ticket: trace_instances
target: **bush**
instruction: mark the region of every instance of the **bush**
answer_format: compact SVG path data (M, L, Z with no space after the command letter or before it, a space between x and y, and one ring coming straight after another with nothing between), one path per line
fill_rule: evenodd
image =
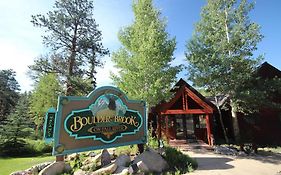
M177 149L170 147L165 147L165 152L164 157L167 162L174 172L175 171L180 171L180 173L185 173L190 172L194 170L198 167L197 161L193 159L187 155L183 154L182 152L177 150Z
M3 141L0 145L0 155L3 156L15 156L20 155L27 152L29 153L30 152L26 150L26 143L25 141L21 139L17 139L16 141L12 140L7 140Z
M121 154L130 155L128 156L132 155L136 155L138 151L138 149L137 145L132 145L128 146L121 146L116 148L115 153L116 156L120 156Z
M51 153L52 151L52 146L51 144L47 144L42 140L26 140L27 144L27 148L33 152L35 154Z
M2 143L0 145L0 155L5 156L23 156L36 155L40 155L46 153L51 153L52 151L52 145L48 144L46 144L43 140L39 140L17 139L17 141L16 142L12 140L6 140Z

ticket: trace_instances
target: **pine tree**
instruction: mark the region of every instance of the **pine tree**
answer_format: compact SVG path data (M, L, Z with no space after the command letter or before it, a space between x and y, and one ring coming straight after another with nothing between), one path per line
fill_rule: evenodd
M3 124L0 128L1 141L0 144L1 151L0 152L1 154L10 155L18 155L24 148L26 144L24 140L24 138L28 136L30 134L30 130L28 129L30 125L29 108L28 94L24 93L26 94L22 94L13 112L8 116L6 121L4 126Z
M104 48L101 42L102 38L101 31L98 30L98 25L93 17L93 8L94 10L93 2L89 0L56 0L53 11L49 11L46 15L32 15L32 23L37 27L41 27L45 29L46 33L43 37L43 43L52 50L47 56L42 56L36 59L34 65L30 66L30 69L36 72L35 75L43 73L58 73L62 79L66 80L67 95L77 95L80 93L86 94L96 86L95 76L96 72L96 67L103 65L98 57L108 54L108 50Z
M202 9L201 20L196 25L195 32L191 40L187 42L186 58L189 63L188 68L190 74L189 79L194 82L195 85L206 89L214 95L224 94L229 96L232 101L232 113L234 121L234 129L237 140L239 140L239 133L236 113L238 110L238 103L242 84L250 80L254 71L261 61L260 57L256 58L253 57L253 52L257 49L257 45L261 40L263 36L260 33L260 26L249 19L249 12L253 9L254 5L253 3L247 3L247 0L243 0L239 1L235 0L208 0L206 6Z
M9 69L10 70L0 70L0 125L7 117L11 111L17 103L19 97L19 93L18 91L20 90L19 85L15 78L15 73L13 70Z
M129 26L124 28L120 31L118 36L122 46L118 51L112 54L112 60L119 71L119 75L115 75L111 74L114 84L127 93L129 97L134 99L145 100L149 106L154 105L167 98L171 85L176 79L176 75L180 70L180 66L172 67L170 62L174 60L173 54L176 44L175 38L169 40L169 35L165 30L166 26L166 22L160 17L161 13L154 7L153 8L152 0L139 0L133 2L133 10L135 18L134 22Z

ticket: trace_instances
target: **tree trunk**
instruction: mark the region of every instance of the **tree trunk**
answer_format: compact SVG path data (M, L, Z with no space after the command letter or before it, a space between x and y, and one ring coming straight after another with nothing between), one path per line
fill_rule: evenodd
M217 109L218 110L220 122L223 132L226 143L229 144L229 140L227 136L226 130L223 122L221 110L220 110L217 98L217 96L215 96L215 100Z
M238 120L237 115L237 111L234 103L231 99L230 101L231 109L232 118L232 122L233 126L234 136L236 143L240 143L240 132Z

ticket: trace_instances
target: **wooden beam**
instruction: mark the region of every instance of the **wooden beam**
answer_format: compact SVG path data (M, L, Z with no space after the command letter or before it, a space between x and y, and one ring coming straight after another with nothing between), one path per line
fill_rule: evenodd
M211 107L201 99L189 89L186 87L185 86L185 91L188 93L189 97L190 97L201 106L205 109L212 111L211 113L213 112L213 108Z
M206 121L207 133L208 144L212 146L213 146L213 136L211 126L211 115L209 115L207 114L205 118Z
M157 129L158 139L161 139L162 135L161 130L162 130L161 125L161 116L162 115L158 114L157 119Z
M189 109L187 110L168 110L161 112L162 115L173 114L208 114L212 113L212 111L205 109Z

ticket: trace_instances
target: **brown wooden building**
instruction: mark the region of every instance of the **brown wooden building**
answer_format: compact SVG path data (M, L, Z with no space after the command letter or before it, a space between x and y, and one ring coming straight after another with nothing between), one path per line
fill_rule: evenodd
M197 139L202 140L209 144L209 145L213 145L213 140L214 138L212 128L213 123L213 119L214 105L207 100L197 91L182 79L180 79L171 91L174 95L168 102L164 102L160 104L153 108L150 114L150 119L154 128L157 127L157 132L158 138L165 136L168 140L173 139L185 139L190 140Z
M217 143L224 140L221 124L220 124L217 112L213 97L206 98L186 82L182 79L180 79L171 91L173 93L173 97L168 102L163 102L152 108L149 117L153 127L156 131L158 138L165 136L168 140L173 139L184 139L190 142L195 139L204 141L210 145L213 145L215 138ZM239 114L238 115L238 123L241 137L245 143L251 143L253 142L260 145L265 144L273 144L281 145L281 111L274 108L268 108L261 107L259 113L255 114L254 118L259 120L252 121L249 117ZM231 101L223 95L218 97L223 119L227 134L231 141L235 143L232 121L230 102ZM281 71L266 62L257 69L257 75L265 79L270 78L277 77L281 78ZM281 94L276 91L276 96L274 99L281 104Z

